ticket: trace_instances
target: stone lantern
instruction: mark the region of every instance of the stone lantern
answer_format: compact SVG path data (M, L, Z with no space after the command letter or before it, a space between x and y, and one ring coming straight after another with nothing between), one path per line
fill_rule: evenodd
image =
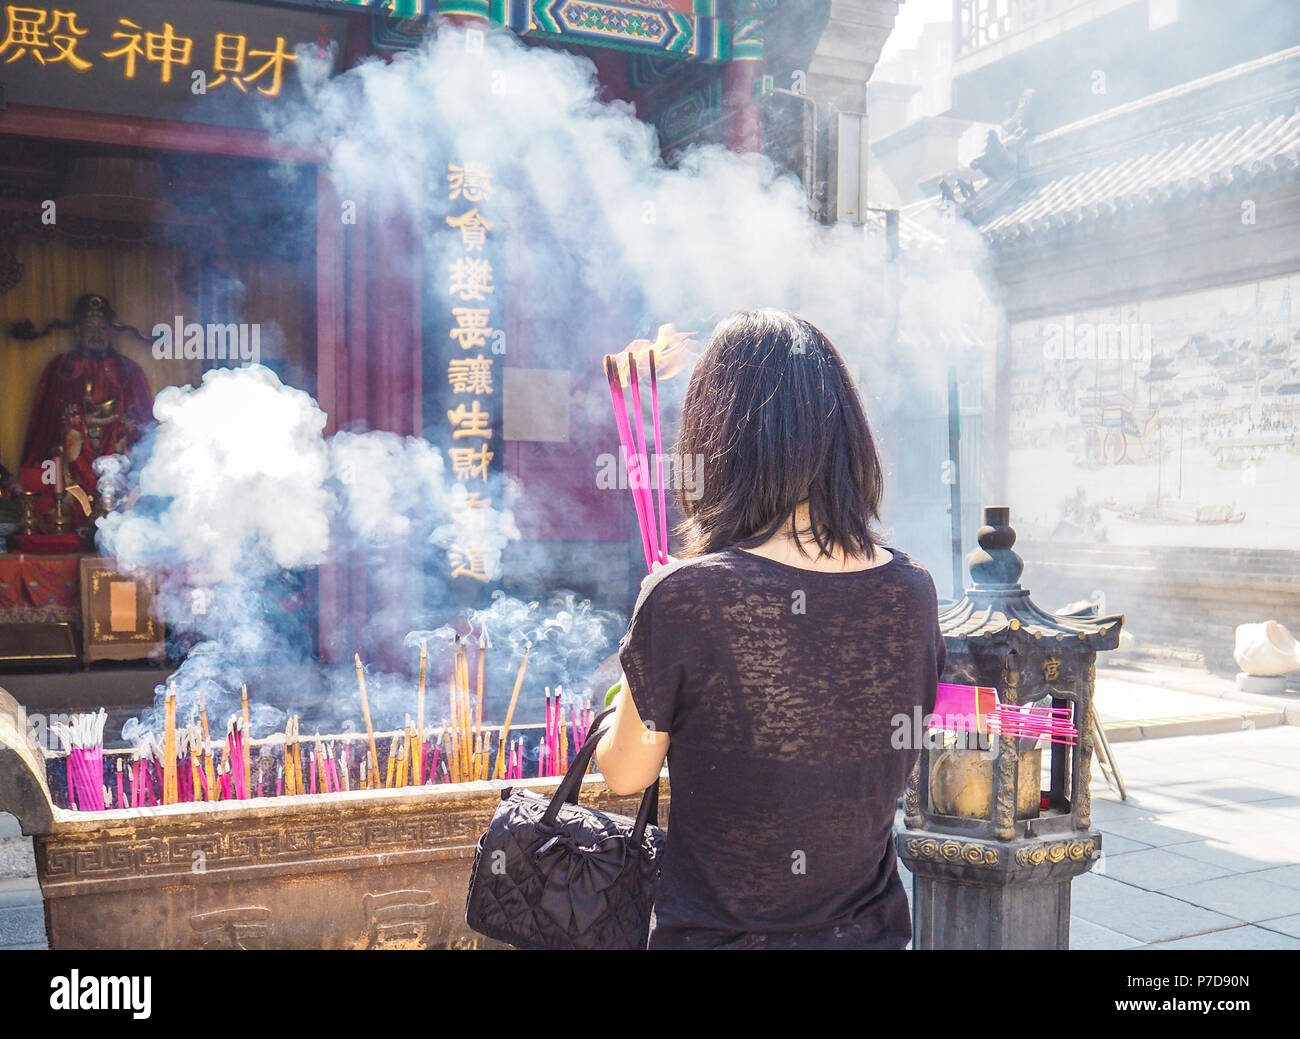
M993 735L980 747L946 747L926 738L905 794L905 828L898 833L898 854L914 877L914 947L918 949L1068 949L1071 880L1091 867L1100 854L1101 835L1092 828L1090 797L1096 653L1116 647L1124 617L1069 618L1042 611L1019 584L1024 561L1011 549L1016 539L1006 507L985 507L978 549L968 557L973 586L939 617L948 660L940 682L995 688L1001 703L1065 708L1078 733L1076 745L1054 743L1041 747L1023 736Z

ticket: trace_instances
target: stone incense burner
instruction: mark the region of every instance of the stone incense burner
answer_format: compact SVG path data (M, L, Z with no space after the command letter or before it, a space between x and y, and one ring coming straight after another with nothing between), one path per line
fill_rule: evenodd
M506 786L522 785L549 796L560 779L486 782L88 812L67 811L53 805L46 765L55 758L30 736L23 707L0 689L0 809L14 814L33 843L51 949L172 949L219 948L407 949L487 947L497 945L465 927L464 909L473 851ZM581 801L605 811L634 815L641 798L612 795L598 776L586 777ZM660 822L667 821L667 781L661 785Z

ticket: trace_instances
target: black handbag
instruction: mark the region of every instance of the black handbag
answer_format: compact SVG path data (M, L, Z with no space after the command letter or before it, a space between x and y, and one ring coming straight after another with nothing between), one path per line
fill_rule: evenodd
M657 825L659 780L646 790L635 819L604 813L577 803L584 775L602 734L600 724L612 711L611 707L595 717L586 738L551 800L529 790L506 788L489 826L478 841L467 895L466 922L474 931L524 949L645 949L654 897L666 832Z

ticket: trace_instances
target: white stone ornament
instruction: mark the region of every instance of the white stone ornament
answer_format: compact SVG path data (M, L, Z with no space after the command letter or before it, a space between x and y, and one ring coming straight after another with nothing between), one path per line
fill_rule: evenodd
M1261 623L1243 624L1236 627L1234 653L1234 659L1240 669L1249 676L1281 676L1300 669L1300 645L1283 624L1270 620Z

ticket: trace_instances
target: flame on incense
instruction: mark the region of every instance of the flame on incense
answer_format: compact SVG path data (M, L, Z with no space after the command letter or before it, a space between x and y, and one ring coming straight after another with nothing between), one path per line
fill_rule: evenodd
M648 375L648 355L652 349L655 355L657 379L662 380L671 378L690 366L695 356L688 348L696 343L692 338L694 332L678 332L671 323L659 326L655 340L642 339L632 340L621 353L613 355L622 385L627 386L630 381L628 357L629 350L636 359L638 371L644 377Z

